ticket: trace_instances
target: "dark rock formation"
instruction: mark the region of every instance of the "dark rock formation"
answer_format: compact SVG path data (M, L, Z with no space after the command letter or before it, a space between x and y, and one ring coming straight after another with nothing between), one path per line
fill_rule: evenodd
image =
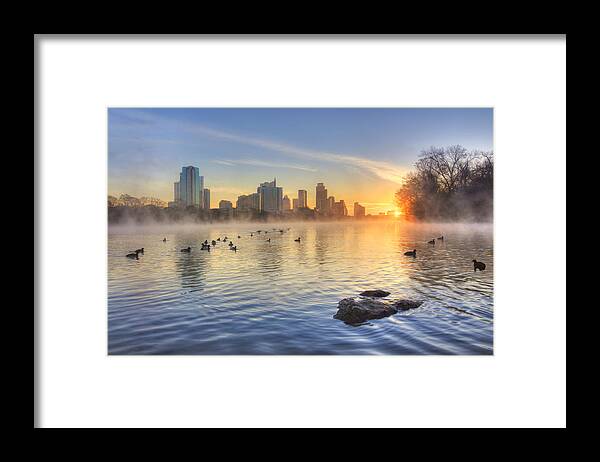
M392 305L384 302L370 299L364 299L356 300L352 298L344 298L338 304L338 310L333 317L341 320L349 324L359 324L371 319L378 319L387 317L398 312L398 309Z
M406 299L402 299L391 302L388 302L371 298L361 298L357 299L351 298L344 298L338 304L338 310L333 317L352 325L357 325L372 319L378 319L390 316L399 312L417 308L422 305L423 301L415 301ZM386 296L390 293L383 291L367 291L360 294L363 295L368 292L382 293L386 295L373 295L376 296Z
M423 302L419 301L414 301L405 299L401 299L401 300L396 301L393 303L394 307L401 311L405 311L410 309L414 309L420 306Z
M360 296L369 297L385 297L391 294L389 292L381 290L366 290L368 291L364 291L359 294Z

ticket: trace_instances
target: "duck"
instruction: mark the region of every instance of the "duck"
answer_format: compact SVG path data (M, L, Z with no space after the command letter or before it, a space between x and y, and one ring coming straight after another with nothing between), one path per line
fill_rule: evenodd
M218 239L217 237L217 241L221 241L221 240L220 236Z
M187 253L191 252L191 247L187 246L189 247L181 249L181 252L189 252Z
M206 244L206 245L203 244L201 248L201 250L205 250L210 251L210 245Z
M163 237L163 242L167 242L166 236L164 239Z
M479 269L481 271L485 270L486 266L483 262L480 262L474 259L472 260L474 268L474 272L475 272Z
M139 259L138 253L136 252L132 252L134 253L130 253L126 255L126 257L131 258Z
M428 241L429 244L435 245L435 239L431 239L433 240Z
M269 238L265 241L269 242L272 240Z
M237 251L237 246L232 246L231 245L230 250Z
M284 233L284 230L280 229L279 231L280 233Z
M233 242L230 241L229 243L229 247L233 246Z
M253 237L253 233L250 233L250 237Z
M255 232L259 233L257 234L259 234L263 231L259 230Z
M216 245L216 241L214 240L212 240L211 243L214 247Z
M444 240L444 236L441 236L436 239L443 241Z
M205 240L203 243L204 245L208 245L208 240Z
M242 237L239 235L236 237L239 239Z
M141 249L136 249L135 251L136 253L140 253L144 254L144 248L139 248Z
M293 241L298 242L302 241L301 240L301 238L299 237Z
M416 249L411 250L413 251L408 251L404 253L405 256L409 256L416 257L416 251L417 253Z

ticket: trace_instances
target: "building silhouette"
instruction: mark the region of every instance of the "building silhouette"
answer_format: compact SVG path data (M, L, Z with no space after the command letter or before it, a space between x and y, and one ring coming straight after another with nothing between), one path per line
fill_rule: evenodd
M340 202L334 202L333 209L332 211L334 216L338 217L342 217L347 216L347 210L344 199L339 201Z
M285 211L289 211L291 208L291 202L288 196L286 195L285 195L282 200L282 210Z
M329 213L333 213L334 209L335 200L334 196L329 196L327 199L327 212Z
M173 202L178 205L181 199L180 192L180 185L179 181L178 181L174 183L174 198Z
M183 207L193 206L196 207L201 207L201 193L203 189L203 177L199 175L199 171L198 167L188 166L182 168L180 175L179 188L179 199Z
M219 203L219 209L232 209L232 202L227 200L221 200Z
M355 202L354 205L354 216L356 219L365 217L365 207L360 205L358 202Z
M301 208L308 208L307 194L307 190L298 190L298 207Z
M244 195L239 196L236 202L236 206L237 210L241 211L256 210L260 210L260 193L252 193L254 194Z
M206 188L205 187L202 191L202 208L209 210L211 206L210 195L210 190Z
M261 183L257 189L257 192L260 196L260 210L264 212L282 212L283 188L281 187L277 187L275 178L272 182L267 182Z
M327 190L323 183L317 183L316 190L316 210L322 213L326 213L328 210L327 194Z

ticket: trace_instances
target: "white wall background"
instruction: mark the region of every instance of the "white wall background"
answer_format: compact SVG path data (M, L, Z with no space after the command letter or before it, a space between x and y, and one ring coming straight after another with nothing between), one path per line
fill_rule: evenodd
M66 38L38 37L39 109L40 226L40 325L39 426L205 427L220 426L398 426L403 427L566 426L566 177L566 40L561 37L538 39L474 39L422 38L271 40L197 38L128 39ZM356 107L493 106L495 110L496 191L495 196L495 351L494 357L107 357L106 219L107 106L237 106L351 106Z

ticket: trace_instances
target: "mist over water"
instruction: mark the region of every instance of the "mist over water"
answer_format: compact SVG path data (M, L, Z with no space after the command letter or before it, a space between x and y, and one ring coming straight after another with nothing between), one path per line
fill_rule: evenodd
M108 240L108 347L111 354L491 354L493 346L493 228L491 224L414 224L390 221L364 222L332 222L252 223L121 225L110 225ZM389 299L404 298L425 301L419 308L353 327L333 318L340 299L354 296L366 289L382 289L391 292ZM209 252L200 250L201 241L229 237L239 251L233 252L222 241ZM473 272L473 258L488 265L484 272ZM126 254L141 247L145 250L138 260L126 258ZM417 258L404 256L404 251L417 249ZM431 245L426 242L441 235L446 238ZM181 253L180 248L192 246L191 253Z

